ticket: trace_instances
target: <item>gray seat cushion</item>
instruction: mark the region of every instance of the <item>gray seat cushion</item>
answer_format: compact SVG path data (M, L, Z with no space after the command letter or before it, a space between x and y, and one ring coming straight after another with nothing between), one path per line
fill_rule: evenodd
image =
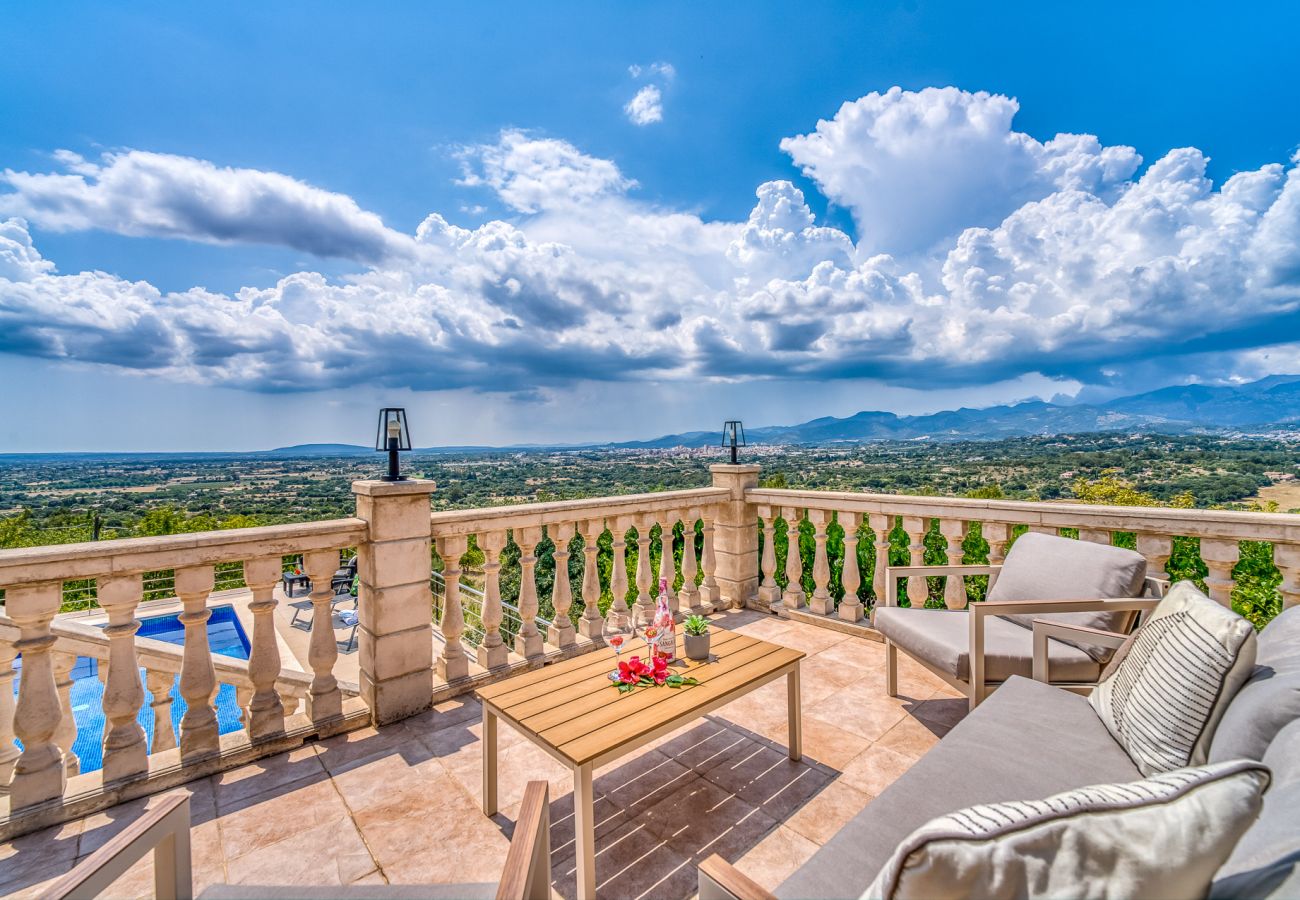
M1261 760L1279 732L1300 717L1300 606L1283 612L1258 634L1255 670L1226 709L1211 742L1209 759L1213 762L1241 758Z
M903 838L934 817L976 804L1042 797L1091 784L1133 781L1142 777L1126 754L1113 740L1084 698L1029 679L1012 678L844 827L775 891L779 898L859 898Z
M1142 596L1147 567L1146 559L1136 552L1112 546L1031 532L1019 536L1007 554L1002 570L988 594L987 600L1001 602L1016 601L1125 598ZM1132 612L1093 612L1005 616L1007 620L1031 630L1035 617L1116 632L1128 632L1134 619ZM1079 646L1100 662L1110 656L1108 649L1079 642Z
M874 626L879 632L914 657L925 660L958 680L968 681L970 677L969 613L965 611L892 607L878 607L875 612ZM986 617L985 622L985 676L987 681L996 682L1004 681L1014 675L1032 677L1032 632L999 617ZM1100 675L1100 664L1082 649L1060 641L1049 640L1048 651L1051 680L1058 682L1095 682Z
M1290 722L1272 741L1262 761L1272 771L1272 783L1264 798L1264 805L1259 818L1240 840L1230 858L1219 871L1210 892L1210 898L1246 897L1253 898L1300 898L1300 720Z

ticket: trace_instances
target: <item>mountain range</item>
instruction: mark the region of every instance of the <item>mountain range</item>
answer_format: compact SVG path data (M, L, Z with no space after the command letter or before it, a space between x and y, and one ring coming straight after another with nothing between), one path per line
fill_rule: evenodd
M1231 386L1190 385L1169 387L1096 404L1035 401L977 409L964 408L917 416L900 416L889 412L865 411L843 418L823 417L796 425L758 427L746 430L748 444L813 445L890 440L952 441L1108 431L1129 432L1192 433L1231 430L1262 431L1300 422L1300 375L1275 375L1247 384ZM630 448L702 447L719 443L719 431L669 434L652 440L619 443L607 446Z

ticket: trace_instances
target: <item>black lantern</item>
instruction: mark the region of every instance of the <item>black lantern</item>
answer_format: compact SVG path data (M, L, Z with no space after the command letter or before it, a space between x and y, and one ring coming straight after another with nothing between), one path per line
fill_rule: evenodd
M738 464L738 448L746 445L742 421L736 420L729 420L724 423L722 447L730 447L731 464Z
M389 455L388 460L388 473L381 478L385 481L396 481L407 480L405 476L399 474L398 451L408 451L412 449L404 408L384 408L380 410L375 446L376 451L387 451Z

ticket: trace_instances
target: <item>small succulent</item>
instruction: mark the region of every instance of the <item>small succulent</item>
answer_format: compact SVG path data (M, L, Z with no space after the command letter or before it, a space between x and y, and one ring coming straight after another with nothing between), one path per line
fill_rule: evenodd
M685 618L683 625L684 630L686 634L697 636L708 634L709 623L708 619L701 615L690 615Z

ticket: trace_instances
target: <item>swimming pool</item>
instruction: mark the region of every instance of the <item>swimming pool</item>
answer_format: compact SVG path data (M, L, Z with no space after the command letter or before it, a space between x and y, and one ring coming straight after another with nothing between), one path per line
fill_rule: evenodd
M82 774L102 768L102 748L105 720L102 705L104 687L98 676L99 660L79 656L72 674L71 702L78 735L72 749L79 759ZM212 607L207 627L209 645L212 653L245 660L249 659L250 643L231 605ZM177 614L142 618L138 636L180 645L184 643L184 629ZM241 729L235 687L229 684L220 684L215 703L220 734ZM145 732L151 753L153 746L153 697L144 681L145 671L139 671L145 688L145 697L138 719ZM179 676L171 688L173 726L178 737L186 705L179 693ZM21 659L15 662L15 693L21 678Z

